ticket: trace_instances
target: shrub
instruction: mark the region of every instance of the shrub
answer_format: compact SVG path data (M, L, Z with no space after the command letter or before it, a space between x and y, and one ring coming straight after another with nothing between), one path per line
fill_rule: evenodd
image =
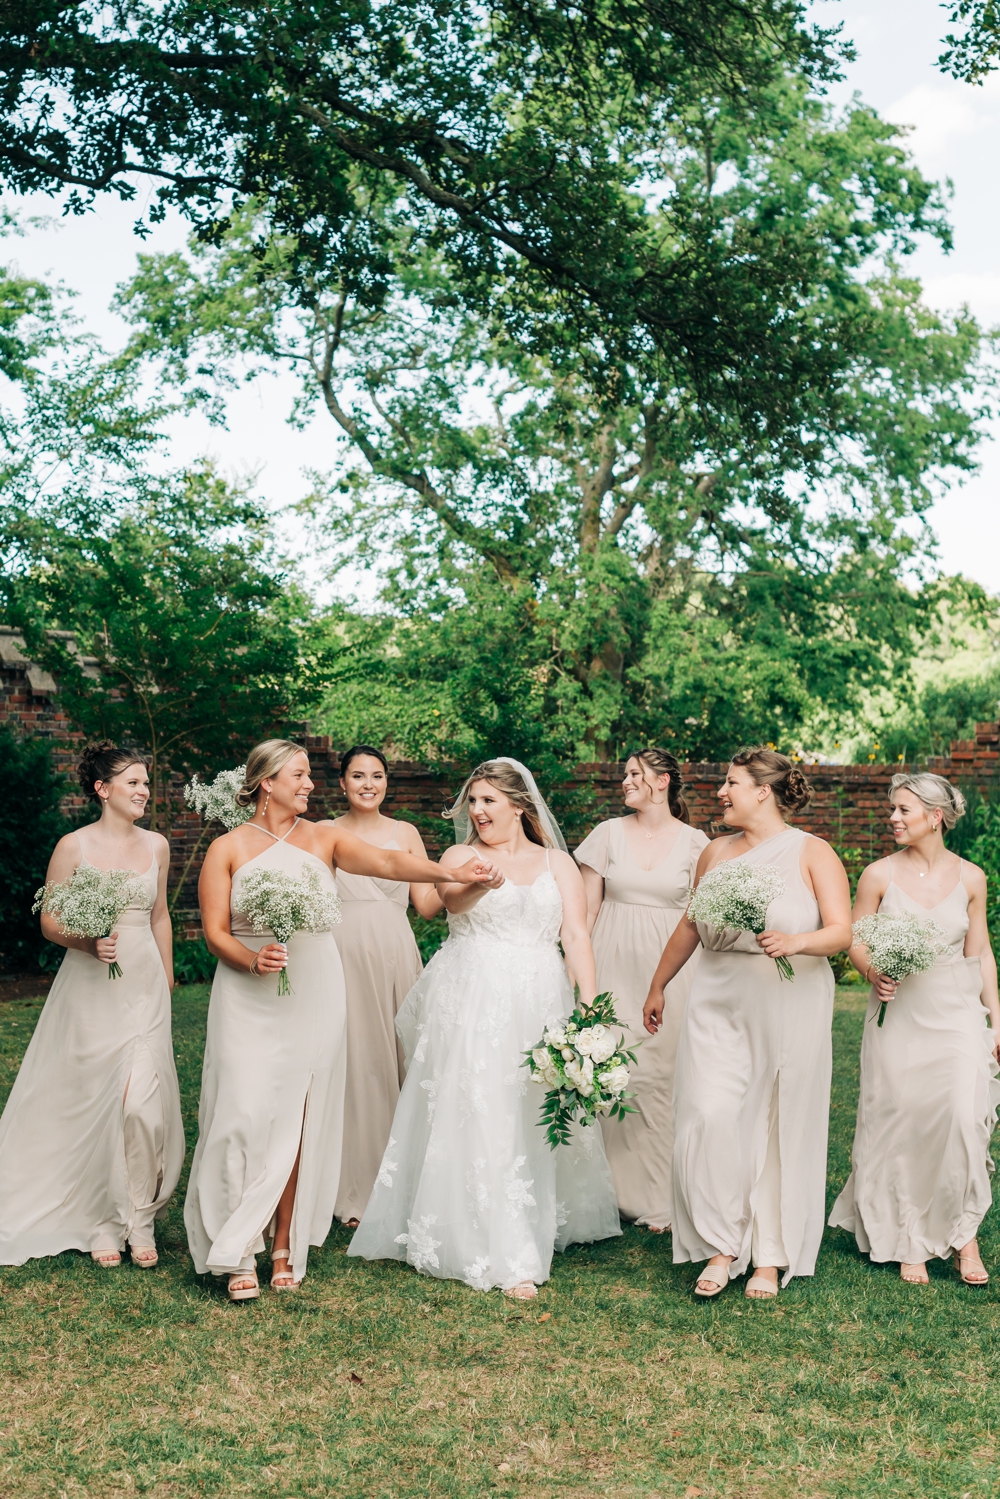
M209 983L213 980L218 960L211 954L203 937L192 940L185 940L174 943L174 971L176 983L183 984Z
M7 725L0 727L0 779L4 792L4 812L0 824L0 967L8 971L57 966L63 951L43 939L37 917L31 911L35 891L43 884L52 846L73 826L60 807L69 783L53 769L49 744L43 739L15 734Z

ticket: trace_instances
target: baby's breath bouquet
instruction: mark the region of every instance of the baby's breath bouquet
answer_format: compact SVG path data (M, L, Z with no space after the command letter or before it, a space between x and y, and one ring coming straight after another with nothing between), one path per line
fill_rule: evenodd
M584 1124L591 1124L599 1114L620 1118L634 1110L625 1102L630 1065L636 1065L635 1051L624 1048L622 1036L611 1029L619 1023L615 1014L613 994L605 991L587 1009L576 1008L566 1020L548 1028L539 1043L524 1055L534 1081L548 1089L542 1106L540 1123L544 1126L550 1147L568 1143L572 1120L578 1116Z
M751 864L739 859L731 859L722 863L704 876L691 896L687 915L692 921L740 932L750 932L758 935L767 929L768 906L785 891L785 884L778 867L768 864ZM780 979L794 979L794 971L788 958L781 956L774 959Z
M282 871L264 867L256 869L243 880L234 899L234 909L245 916L258 935L272 934L278 943L286 944L297 931L319 932L328 930L341 920L341 902L334 892L322 889L316 870L306 868L298 878ZM291 993L286 968L280 971L277 992L279 996Z
M106 938L111 934L123 912L143 897L142 881L133 871L116 869L104 871L88 864L78 866L67 881L60 883L48 883L36 891L32 912L44 911L54 916L63 934L93 939ZM109 979L114 980L123 974L116 960L108 968Z
M202 782L196 774L184 788L184 801L198 812L206 823L218 821L228 830L232 830L254 816L254 806L244 807L238 805L235 798L244 781L246 765L219 772L210 784Z
M897 916L878 913L865 917L853 924L853 942L867 946L871 967L898 983L910 975L928 970L939 954L947 950L948 945L944 935L934 922L908 914ZM876 1024L882 1028L888 1001L881 1001Z

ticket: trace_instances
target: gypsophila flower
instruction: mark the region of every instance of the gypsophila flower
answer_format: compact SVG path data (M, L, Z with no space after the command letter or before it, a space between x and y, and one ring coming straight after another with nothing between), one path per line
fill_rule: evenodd
M302 930L314 933L328 930L341 921L341 903L336 893L322 888L316 869L305 868L298 878L283 871L264 867L254 870L242 880L233 899L233 910L245 915L257 935L272 934L277 942L286 944L296 932ZM287 971L283 968L279 975L277 994L283 995L291 993Z
M690 920L719 928L759 934L767 929L767 914L770 904L785 891L785 884L778 867L768 864L750 864L738 858L725 861L704 876L691 895L688 914ZM787 957L779 957L774 960L781 978L794 979L794 971Z
M206 823L218 821L229 831L254 817L254 806L243 807L236 804L236 795L244 783L246 765L219 772L211 784L203 783L196 774L184 788L184 801L198 812Z
M635 1049L626 1049L621 1034L611 1028L618 1025L612 993L602 993L587 1010L576 1009L564 1023L548 1025L540 1042L525 1054L534 1081L547 1089L540 1120L552 1148L568 1142L574 1117L589 1125L600 1115L621 1118L633 1108L625 1102L630 1065L635 1065Z
M912 974L922 972L932 967L937 956L947 950L948 945L944 935L934 922L908 914L898 916L876 913L863 918L852 925L853 942L867 947L871 964L876 970L898 983ZM878 1013L878 1027L883 1025L888 1001L882 1001Z
M64 935L96 939L109 937L124 911L143 898L144 891L141 878L129 870L101 870L89 865L79 865L66 882L46 884L37 891L32 909L33 913L44 911L54 916ZM117 979L123 973L120 964L114 962L109 965L109 979Z

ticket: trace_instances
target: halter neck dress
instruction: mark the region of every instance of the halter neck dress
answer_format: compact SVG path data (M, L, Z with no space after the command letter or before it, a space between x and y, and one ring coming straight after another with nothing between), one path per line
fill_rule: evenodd
M394 1111L405 1074L402 1049L395 1032L395 1017L423 968L407 915L409 884L340 872L337 887L342 901L342 921L334 932L344 969L347 1011L347 1066L342 1163L335 1216L343 1222L363 1216L390 1133ZM394 836L383 848L396 849L401 847Z
M154 1247L153 1221L166 1213L183 1164L184 1142L177 1078L172 1047L170 994L164 965L150 925L159 880L155 848L149 836L151 863L140 879L143 894L119 917L117 956L123 975L111 981L107 964L79 949L67 949L42 1011L0 1122L0 1263L13 1264L71 1249L95 1252ZM77 834L81 865L93 867L85 856L85 832Z
M813 1274L824 1227L827 1140L832 1056L833 973L826 957L793 956L794 979L781 981L775 964L758 945L753 934L697 924L703 950L682 1025L675 1079L674 1215L673 1261L699 1262L718 1254L731 1254L730 1278L740 1276L750 1262L785 1270L783 1281ZM737 857L746 864L776 866L786 889L768 908L767 926L788 933L815 931L822 925L817 902L803 879L800 865L807 833L791 827Z
M296 932L288 943L289 996L277 996L278 974L256 976L218 963L210 1001L199 1113L199 1135L183 1214L196 1273L233 1274L254 1268L254 1256L262 1250L301 1143L300 1165L291 1228L291 1274L299 1281L306 1272L309 1245L322 1245L330 1229L339 1179L346 1056L343 970L332 932ZM231 932L253 952L276 940L272 934L256 935L235 907L241 885L255 869L271 868L299 878L306 869L316 870L324 887L337 892L332 869L316 856L259 827L275 840L235 872L232 883Z
M562 921L562 901L557 882L548 868L529 886L505 885L486 892L469 912L449 916L449 936L406 999L396 1022L407 1060L407 1072L373 1193L347 1254L371 1259L397 1259L430 1276L458 1279L477 1291L547 1280L554 1249L620 1234L619 1220L599 1129L575 1127L571 1144L551 1150L539 1121L544 1092L529 1080L524 1053L539 1042L545 1028L573 1010L573 993L558 944Z
M628 1086L634 1111L621 1120L600 1121L621 1215L638 1223L665 1230L672 1224L673 1083L675 1062L682 1017L697 966L697 953L667 987L663 1023L655 1037L647 1035L641 1017L651 978L663 950L685 910L698 859L710 840L699 829L680 823L669 851L650 871L643 868L633 854L626 827L631 818L615 818L598 825L576 850L576 860L604 878L604 898L593 930L598 992L610 990L615 994L617 1016L628 1029L627 1042L641 1042Z
M982 977L979 959L963 956L968 926L968 895L960 869L957 886L930 909L922 906L895 882L889 857L890 882L879 906L880 914L914 916L935 922L949 945L930 969L902 980L888 1006L882 1028L875 1023L880 1001L872 987L862 1038L859 1099L850 1178L834 1204L829 1222L854 1234L859 1248L877 1262L923 1263L932 1258L944 1258L973 1239L991 1205L989 1146L1000 1093L988 1014L981 1002Z

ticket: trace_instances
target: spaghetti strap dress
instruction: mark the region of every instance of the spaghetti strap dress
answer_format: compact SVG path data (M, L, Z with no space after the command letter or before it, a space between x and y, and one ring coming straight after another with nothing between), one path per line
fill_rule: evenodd
M291 1225L291 1274L300 1281L306 1272L309 1245L322 1245L330 1229L339 1181L346 1056L343 969L332 931L298 932L288 941L289 996L277 996L278 974L256 976L218 964L211 994L199 1113L199 1132L185 1205L185 1225L196 1272L222 1275L251 1270L272 1231L273 1218L301 1146L300 1165ZM317 871L322 885L336 891L332 868L314 855L270 834L274 841L235 872L232 884L232 907L248 874L265 866L299 878L307 867ZM275 940L273 934L255 935L243 915L232 909L231 933L254 952Z
M38 1021L0 1122L0 1264L14 1264L72 1249L104 1253L154 1246L154 1219L165 1215L180 1174L185 1148L171 1033L170 993L163 962L149 923L159 883L156 856L150 837L151 864L141 878L142 896L119 917L117 956L123 975L109 980L108 965L81 950L67 949ZM82 865L87 865L84 833L79 835Z
M683 1021L676 1066L673 1259L677 1263L705 1261L716 1254L732 1255L731 1279L743 1273L749 1263L784 1269L783 1281L813 1274L824 1227L826 1163L832 1053L833 974L827 958L801 955L793 957L794 979L784 981L753 935L698 924L703 950ZM818 905L800 873L807 833L791 827L738 857L747 864L776 866L786 889L768 908L767 927L790 933L816 931L822 925Z
M409 884L339 872L337 884L342 903L342 921L334 933L344 969L347 1013L347 1075L341 1172L335 1214L343 1222L361 1218L368 1202L391 1129L394 1112L404 1077L403 1052L395 1031L396 1016L407 994L422 973L422 963L407 916ZM381 847L397 850L400 846L395 837Z
M651 978L664 948L685 910L698 860L709 839L700 830L681 823L667 855L649 871L642 868L629 846L625 817L600 823L576 850L577 862L595 870L604 880L604 898L593 931L598 991L613 991L619 1020L627 1027L626 1044L641 1042L629 1083L630 1103L634 1111L621 1120L601 1120L605 1148L622 1216L656 1229L667 1230L672 1222L673 1087L675 1062L682 1018L699 959L696 953L667 988L662 1026L655 1036L647 1035L641 1019Z
M902 980L888 1005L882 1028L874 1024L880 1002L872 988L862 1038L859 1100L850 1176L833 1207L829 1222L854 1234L859 1248L877 1262L923 1263L932 1258L946 1258L974 1238L991 1204L989 1147L1000 1093L988 1014L981 1002L982 978L979 959L963 956L968 926L968 896L961 873L951 893L932 908L922 907L893 880L890 857L890 882L878 909L882 914L916 916L937 924L949 946L930 969Z

